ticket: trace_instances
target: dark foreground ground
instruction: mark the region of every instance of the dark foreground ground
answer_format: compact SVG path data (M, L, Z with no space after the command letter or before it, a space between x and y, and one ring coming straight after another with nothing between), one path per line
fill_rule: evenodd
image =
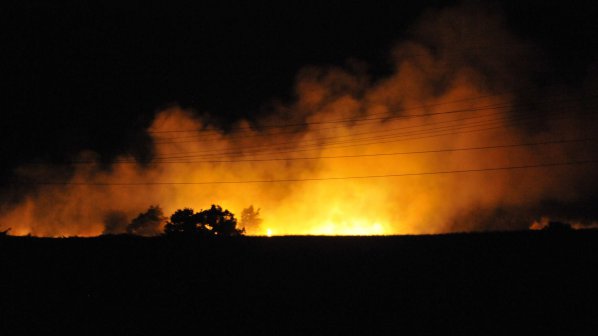
M27 333L39 335L64 333L74 330L79 334L180 334L187 330L209 335L214 333L292 335L335 334L444 334L509 335L525 331L531 334L596 335L598 324L598 231L578 231L561 233L539 232L462 234L439 236L372 237L314 237L244 238L223 240L197 241L111 237L84 239L44 239L5 237L0 239L0 335Z

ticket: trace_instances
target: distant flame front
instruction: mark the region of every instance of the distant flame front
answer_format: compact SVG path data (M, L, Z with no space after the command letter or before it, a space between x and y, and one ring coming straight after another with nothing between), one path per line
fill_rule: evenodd
M445 152L435 150L523 143L558 138L577 137L588 124L587 120L565 117L578 107L570 102L556 120L546 113L536 120L528 111L516 108L514 97L526 64L526 47L507 33L495 16L466 15L456 10L449 10L415 28L424 44L413 40L398 46L394 51L394 72L374 82L359 66L303 69L298 76L292 103L274 103L271 113L257 121L238 120L225 131L207 122L194 111L173 107L158 113L147 131L152 138L155 156L149 164L139 164L130 156L119 157L107 171L95 162L94 153L82 153L80 160L93 163L78 166L67 185L42 185L17 206L3 213L2 226L12 226L13 233L46 236L88 236L102 234L108 214L117 212L129 220L152 205L160 205L166 216L181 208L191 207L197 210L218 204L238 215L251 204L260 209L261 224L246 226L249 235L379 235L436 233L479 229L484 226L462 219L476 209L520 208L536 204L548 195L565 198L573 196L584 177L594 173L591 167L564 167L547 170L492 171L487 173L423 175L417 173L565 161L578 151L575 146L536 146ZM43 181L55 176L51 167L21 167L21 175ZM560 112L558 104L547 104L546 110ZM536 125L534 133L528 130L530 121ZM387 175L415 174L401 178Z

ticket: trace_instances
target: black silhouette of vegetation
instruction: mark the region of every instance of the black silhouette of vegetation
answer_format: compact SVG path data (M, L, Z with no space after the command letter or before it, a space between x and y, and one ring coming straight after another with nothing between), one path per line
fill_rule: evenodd
M3 231L0 231L0 236L8 236L8 232L12 229L10 228L7 229Z
M243 234L245 230L237 228L237 220L232 212L228 210L223 210L221 206L217 205L212 205L210 209L204 210L197 212L190 208L179 209L170 217L170 221L167 222L164 228L164 233L168 236L178 235L191 236L238 236Z
M555 221L550 221L544 228L543 230L551 232L569 232L569 231L573 230L571 224L565 222Z

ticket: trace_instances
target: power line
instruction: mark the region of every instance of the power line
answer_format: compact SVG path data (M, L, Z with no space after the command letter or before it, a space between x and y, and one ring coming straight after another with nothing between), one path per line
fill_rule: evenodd
M269 158L232 160L228 159L216 159L222 157L226 158L232 155L247 155L284 154L311 151L315 149L339 149L343 148L392 143L451 135L459 135L501 129L527 121L521 118L517 120L512 120L507 123L503 123L504 120L493 120L489 123L468 124L450 128L444 127L440 128L423 130L394 135L387 135L376 137L339 141L323 145L312 144L300 146L295 146L290 149L284 147L267 151L258 151L262 148L269 148L273 146L266 146L252 147L253 151L239 151L219 152L215 154L209 154L214 151L179 153L188 155L157 156L150 165L165 163L228 162L259 161L276 161L327 158L353 157L387 155L383 153L379 154L344 155L325 157L321 156L308 158ZM591 138L579 139L556 141L547 141L535 143L504 145L455 149L448 149L394 153L392 155L442 152L449 151L469 150L489 148L514 147L538 144L536 145L589 141L594 140ZM112 164L136 164L136 160L121 160L112 162ZM92 164L96 161L72 161L65 164ZM431 132L430 131L442 130L440 133ZM476 126L492 126L479 128ZM376 140L387 140L385 141L371 141Z
M151 163L152 165L178 163L228 163L251 162L287 161L304 160L333 159L369 157L390 156L404 155L423 154L466 151L496 149L546 145L572 143L595 141L597 139L589 138L583 139L557 140L552 141L536 142L486 146L468 147L412 151L395 152L385 153L358 154L352 155L321 156L282 158L249 159L227 160L203 160L167 161L160 161ZM115 164L136 164L136 161L116 161ZM76 162L79 163L94 163L89 161L87 162Z
M317 149L335 149L359 146L375 145L450 135L462 134L497 129L539 117L533 114L517 118L513 118L507 123L502 122L504 118L484 120L458 125L452 125L430 128L429 126L483 118L488 116L478 116L454 119L422 125L399 127L380 131L362 132L334 137L327 137L316 139L309 143L298 144L294 142L279 143L275 145L286 145L290 147L280 147L273 149L272 145L249 147L232 151L224 152L220 149L207 150L196 152L185 152L155 157L153 164L160 163L184 163L191 161L179 161L183 159L203 159L195 162L236 162L240 160L217 160L216 157L226 157L230 155L245 155L250 154L257 155L291 153L309 151ZM377 134L376 136L370 137L352 138L348 140L332 141L324 144L318 143L324 140L336 139L370 134ZM240 161L270 161L296 159L311 159L309 158L261 158L259 159L248 159ZM391 133L401 129L406 129L415 127L422 128L407 132ZM92 163L91 161L75 161L69 163L76 164ZM133 161L120 160L113 163L128 163ZM365 154L362 156L377 156L377 154ZM479 127L481 126L495 126L498 122L498 127ZM563 118L573 116L563 116ZM269 149L264 151L260 149Z
M408 108L401 109L401 111L406 111L419 110L426 109L439 106L448 105L461 102L477 100L490 97L496 97L501 96L506 94L504 93L500 93L498 94L491 94L474 97L467 98L445 102L433 104L429 104L416 106ZM308 123L302 123L280 124L259 125L259 128L281 128L288 127L303 126L309 124L318 124L320 122ZM174 133L195 132L200 131L197 129L191 129L187 130L174 130L152 131L148 131L148 133L153 134ZM343 122L354 121L357 119L339 119L322 122L321 123L334 123ZM229 130L249 130L253 127L238 127L236 128L232 128ZM373 113L369 115L383 115L387 112L383 112L381 113Z
M333 148L333 145L348 144L360 145L360 142L369 141L369 144L377 144L376 140L384 140L392 138L399 138L408 136L432 134L439 134L438 131L455 130L480 126L496 125L503 122L505 118L462 125L456 125L446 126L416 130L408 132L402 132L387 134L381 134L385 131L374 131L367 134L379 134L374 136L332 141L339 138L352 136L328 137L320 138L309 141L297 142L289 142L277 143L274 145L266 145L243 147L242 151L222 152L222 149L211 149L193 152L194 155L185 156L175 155L158 157L161 158L177 158L193 156L203 156L228 154L265 152L261 149L266 149L265 153L280 150L289 149L298 150L308 148L314 148L318 149ZM324 140L328 140L324 145L320 142ZM184 154L192 154L190 153L181 153Z
M487 107L489 108L472 109L466 110L471 112L478 111L488 111L494 112L487 115L480 115L441 121L422 125L418 125L404 126L385 130L385 132L403 129L415 128L448 123L482 118L503 113L499 110L506 107ZM202 139L197 139L201 135L195 135L193 140L169 141L163 141L155 142L156 145L176 144L185 143L196 143L211 142L215 138L208 139L200 138ZM375 131L365 131L342 136L343 137L358 135L377 133L381 132L377 130ZM327 130L332 129L344 128L348 127L344 125L342 126L338 126L327 128L314 129L313 131ZM294 132L267 133L267 136L279 134L298 134L295 130ZM265 134L256 134L257 137L263 137ZM369 124L361 124L357 126L368 125L372 125L368 123ZM247 136L243 136L242 138L247 138Z
M293 148L291 149L316 148L320 149L332 147L332 145L345 144L355 144L366 141L384 140L391 138L397 138L416 135L433 134L439 131L451 130L492 125L502 122L504 118L482 121L461 125L452 125L430 128L423 128L428 125L422 125L422 129L406 132L392 132L395 130L387 130L381 131L379 130L361 133L357 133L357 135L370 135L372 136L353 137L356 134L326 137L323 137L307 141L302 141L292 142L294 141L279 142L272 145L263 145L242 147L242 151L224 152L220 149L209 149L187 153L180 153L160 156L159 159L164 158L170 158L193 157L205 155L219 155L229 153L248 153L263 152L262 149L266 149L267 152L274 150Z
M187 152L174 152L157 158L161 159L206 156L215 156L253 154L262 149L266 149L265 153L276 153L286 145L293 149L289 152L298 151L304 151L303 148L313 148L317 149L328 148L335 148L331 145L336 145L344 143L351 143L355 146L367 145L376 143L369 140L382 140L392 138L410 137L412 138L399 141L418 139L415 135L421 135L432 134L429 136L423 136L419 138L425 138L446 135L459 134L454 132L446 133L447 131L471 128L475 126L487 126L498 123L503 119L509 122L503 126L513 125L522 122L531 121L545 116L538 114L533 114L518 117L512 116L507 116L496 119L483 120L476 122L467 123L462 125L450 125L441 127L429 128L429 126L444 124L461 121L483 118L485 116L480 116L450 120L427 124L394 128L392 129L361 132L354 134L320 138L301 143L293 142L276 143L277 149L273 150L272 145L265 145L245 147L241 150L209 149L199 151ZM410 128L420 128L422 129L393 134L382 134L402 129L407 129ZM325 144L319 143L323 140L329 140L342 138L352 137L348 140L329 142ZM355 134L359 135L376 134L376 136L366 138L353 138ZM574 117L573 115L566 115L558 118L562 119ZM399 140L381 141L380 143L394 142ZM356 144L361 141L371 141L368 143ZM438 131L445 132L441 134L439 133L433 134ZM338 148L348 146L335 146ZM487 130L496 128L485 128ZM468 131L461 133L471 133Z
M513 107L514 105L507 104L499 105L493 104L495 105L488 105L477 108L469 108L452 110L446 111L412 115L395 115L380 117L352 118L323 121L306 122L293 124L272 125L266 126L261 126L261 128L279 128L312 125L317 125L332 124L353 122L374 121L383 121L395 119L404 119L423 118L433 116L444 115L467 112L491 109L496 109ZM242 129L251 129L249 128L239 128Z
M388 112L374 113L369 114L367 118L352 118L340 119L317 122L306 122L286 124L278 124L262 125L256 128L281 128L303 126L311 125L330 124L353 122L376 121L392 119L406 119L448 114L471 111L476 109L481 110L489 108L507 108L527 105L522 103L523 104L518 104L488 105L474 109L470 108L423 114L409 115L395 115L387 116ZM506 94L497 94L493 95L488 95L434 104L424 105L403 109L401 111L417 110L455 103L462 101L472 100L476 100L488 97L504 95ZM575 101L580 101L584 99L589 99L598 98L598 95L589 95L582 98L552 99L553 100L545 99L543 100L550 104ZM156 131L151 131L148 133L158 133L162 132L166 133L187 132L196 132L200 130L178 130ZM239 127L235 128L229 128L229 130L249 130L254 129L251 127ZM384 117L370 118L370 117L376 115L384 115Z
M224 152L220 149L183 153L179 154L190 154L188 155L176 155L155 157L158 160L162 160L190 158L206 158L224 157L232 155L244 155L251 154L256 155L289 153L302 152L323 149L335 149L392 143L430 138L451 135L456 135L502 129L522 123L533 121L532 117L527 117L510 120L493 120L489 122L448 127L446 126L398 134L384 135L373 137L338 141L321 144L317 143L298 145L291 143L284 143L281 145L290 145L287 147L279 147L272 150L272 145L251 147L233 151ZM479 126L491 126L481 128ZM564 119L567 117L562 117L559 119Z
M375 115L384 115L386 116L371 118L372 117L360 118L351 118L312 122L306 122L283 124L277 124L261 125L257 128L279 128L294 127L312 125L332 124L352 122L375 121L394 119L406 119L451 114L471 111L474 110L481 110L489 108L509 108L520 106L524 106L527 104L506 104L500 105L494 104L471 109L473 108L459 109L439 112L419 114L409 115L392 115L388 116L386 112L370 114L370 116ZM196 130L175 130L153 131L147 131L151 134L171 133L190 132L196 132L201 130L194 129ZM556 100L543 99L548 103L552 104L562 102L579 101L583 99L579 98L569 98L567 99ZM424 109L440 105L451 104L447 102L445 103L441 103L403 109L402 111L417 109ZM229 128L229 130L250 130L254 127L237 127L235 128ZM598 98L598 95L590 95L583 98L584 99L589 99ZM482 99L479 97L471 98L471 100Z
M286 145L290 146L300 152L299 148L313 147L322 148L327 148L334 144L345 143L355 143L359 141L370 140L382 137L382 133L386 139L390 136L396 137L429 133L435 131L452 127L453 129L473 126L473 123L462 125L455 125L432 128L429 127L431 126L483 118L489 116L477 116L433 123L421 125L404 126L385 130L378 130L365 132L361 132L345 135L318 138L306 143L306 141L300 142L280 142L276 143L279 149ZM157 158L176 158L180 157L205 155L212 156L217 155L221 156L225 154L241 154L249 152L255 152L261 149L272 149L272 145L262 145L258 146L244 147L243 151L237 150L233 152L223 152L219 149L213 149L189 152L172 152ZM352 138L355 134L360 135L377 134L376 137L354 139ZM329 142L324 145L320 143L323 140L330 140L342 138L348 137L352 139L333 142ZM393 134L384 134L385 133L393 132L407 129L414 129L408 132L401 132ZM502 118L486 120L484 122L498 121L506 117L500 117ZM214 152L218 154L209 154Z
M509 166L482 168L455 170L425 172L376 175L367 175L336 177L310 178L292 179L251 180L215 181L191 182L134 182L112 183L90 182L32 182L27 184L42 185L82 186L129 186L170 185L200 185L223 184L241 184L264 183L304 182L311 181L351 180L352 179L371 179L415 176L438 175L466 173L483 172L526 169L554 167L591 164L598 163L598 160L587 160L585 161L577 161L537 164L529 165Z
M384 156L417 154L451 152L463 151L519 147L541 145L559 144L581 142L587 142L597 140L594 138L582 138L578 139L552 140L515 144L495 145L457 148L424 150L400 152L345 155L317 156L308 157L266 158L228 159L216 159L220 157L228 158L231 155L246 155L246 152L227 152L219 154L209 154L156 157L153 162L148 163L148 165L154 165L174 163L228 163L245 162L278 161L308 160L323 159L350 158ZM448 135L458 135L470 133L501 129L510 124L500 124L502 125L491 127L477 128L466 130L462 130L473 126L467 125L456 128L445 130L441 133L426 133L425 131L423 136L407 137L382 141L342 144L348 141L342 141L341 145L331 146L324 146L325 149L338 149L357 146L376 145L429 138ZM256 155L295 153L315 150L304 146L288 150L282 149L249 153ZM137 164L138 162L134 160L118 160L110 164ZM94 161L71 161L64 164L92 164L97 163ZM392 138L403 136L397 135ZM414 133L402 135L412 135Z

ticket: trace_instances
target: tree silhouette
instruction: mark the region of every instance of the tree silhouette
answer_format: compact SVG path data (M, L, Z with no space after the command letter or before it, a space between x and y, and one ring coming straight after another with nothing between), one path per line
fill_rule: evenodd
M205 227L201 226L198 214L194 213L194 210L190 208L185 208L176 210L174 214L171 215L170 220L165 226L164 230L166 234L172 235L173 234L182 234L195 235L206 230Z
M244 234L244 229L237 229L237 221L233 213L228 210L223 210L219 205L212 205L210 209L205 210L195 213L193 209L187 208L177 210L171 217L169 222L165 225L164 232L167 235L212 236L210 235L221 236L235 236Z
M233 214L228 210L223 210L220 206L216 205L212 205L209 210L204 210L199 213L201 223L208 227L213 234L223 236L234 236L242 234L245 230L240 230L236 228L237 224L237 221Z

